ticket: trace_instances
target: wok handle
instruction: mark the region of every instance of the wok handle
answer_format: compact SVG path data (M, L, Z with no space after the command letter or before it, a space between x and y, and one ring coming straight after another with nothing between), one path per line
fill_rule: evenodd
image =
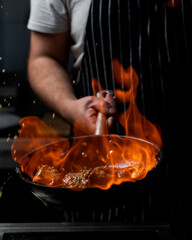
M95 135L105 135L109 133L108 125L107 123L107 119L105 115L106 114L104 114L100 112L99 111L97 118L96 126ZM113 92L109 90L101 90L103 91L99 91L96 96L99 98L105 98L106 94L111 93L109 94L113 95Z
M97 118L96 126L95 135L102 135L107 134L109 133L108 128L107 120L105 115L103 113L99 112Z

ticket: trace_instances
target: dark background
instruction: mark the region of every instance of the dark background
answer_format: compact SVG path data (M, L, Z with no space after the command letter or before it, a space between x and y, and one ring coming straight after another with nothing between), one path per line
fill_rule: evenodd
M181 240L191 239L192 210L191 187L191 162L192 158L191 149L191 128L192 120L191 116L192 102L192 39L191 35L192 13L192 0L184 0L185 4L169 13L169 29L173 31L173 38L169 45L170 47L170 54L175 57L175 61L171 63L170 68L173 74L169 82L165 84L166 100L164 103L165 109L164 113L166 129L166 143L163 161L157 172L152 174L156 176L150 176L145 181L156 180L152 187L156 188L154 192L161 195L162 201L159 202L159 211L164 208L164 204L167 203L169 207L168 213L170 222L173 227L175 239ZM6 170L13 169L15 165L11 159L10 148L15 136L19 131L18 120L22 117L29 115L38 115L50 125L55 127L63 136L68 134L68 126L63 123L60 118L52 119L52 112L39 102L29 86L26 71L26 67L29 44L29 32L26 28L27 21L29 14L29 0L0 0L0 170ZM4 176L0 182L0 190L4 180Z
M44 120L47 124L52 126L60 134L65 136L69 134L69 126L58 116L52 118L53 112L40 102L31 89L28 82L27 75L27 61L29 48L30 32L27 28L27 23L30 10L30 0L19 0L15 1L9 0L0 0L0 168L13 167L14 164L10 155L10 148L15 136L18 134L18 128L19 130L18 121L23 117L32 115L34 116L38 116Z
M27 82L26 69L26 62L28 54L30 32L26 28L27 21L29 14L29 9L30 5L28 0L10 1L12 0L1 0L0 3L0 72L0 102L1 106L0 113L0 118L1 124L0 131L0 167L8 167L13 166L13 164L9 154L10 150L10 146L13 139L16 133L16 129L12 130L16 126L22 112L19 110L23 105L22 100L19 104L19 94L22 88L26 85L28 86ZM27 87L26 94L31 94Z

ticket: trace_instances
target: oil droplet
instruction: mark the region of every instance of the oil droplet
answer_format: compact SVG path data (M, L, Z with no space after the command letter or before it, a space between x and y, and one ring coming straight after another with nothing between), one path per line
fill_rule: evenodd
M55 113L52 114L52 119L56 118L55 117Z
M18 137L16 134L14 137L14 139L15 141Z
M4 58L0 57L0 61Z
M1 103L0 105L0 109L4 108L3 107Z
M10 141L10 137L7 137L6 142L9 142Z
M36 102L36 100L33 100L33 104L37 103Z
M110 138L108 142L110 142L108 143L112 145L113 144L113 140Z
M82 156L83 158L87 158L87 154L84 152L82 152Z
M113 150L110 150L108 154L107 155L107 159L110 159L111 157L112 152L113 154Z
M2 69L2 73L5 73L7 71L4 69Z

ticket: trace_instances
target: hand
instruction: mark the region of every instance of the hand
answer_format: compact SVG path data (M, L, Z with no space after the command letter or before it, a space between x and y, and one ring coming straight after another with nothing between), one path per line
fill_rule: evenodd
M109 129L112 127L114 118L114 114L116 113L116 104L114 98L109 94L107 94L105 98L99 98L94 96L90 96L84 97L80 99L74 100L73 101L71 105L73 123L74 127L74 136L80 136L90 134L94 134L95 132L98 112L102 112L107 118L107 121Z

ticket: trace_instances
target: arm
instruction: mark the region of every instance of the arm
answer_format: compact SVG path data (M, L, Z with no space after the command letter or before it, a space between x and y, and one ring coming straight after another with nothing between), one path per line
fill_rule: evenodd
M68 105L66 101L75 99L75 97L72 86L65 68L67 61L68 44L69 34L68 32L57 34L43 34L31 31L30 51L28 65L28 70L29 80L32 87L36 93L49 107L53 109L66 119L68 121L71 123L72 119L66 115L67 110L63 111Z
M33 32L31 34L30 52L29 56L28 69L29 80L32 87L38 96L51 108L59 114L66 120L77 127L80 132L90 133L94 133L97 113L101 108L105 115L116 112L110 108L116 108L111 98L103 103L100 99L90 96L79 99L77 99L74 93L73 88L67 73L66 70L67 59L69 47L69 33L67 32L56 34L45 34ZM111 118L109 118L109 123L111 126ZM103 108L100 104L104 104Z

